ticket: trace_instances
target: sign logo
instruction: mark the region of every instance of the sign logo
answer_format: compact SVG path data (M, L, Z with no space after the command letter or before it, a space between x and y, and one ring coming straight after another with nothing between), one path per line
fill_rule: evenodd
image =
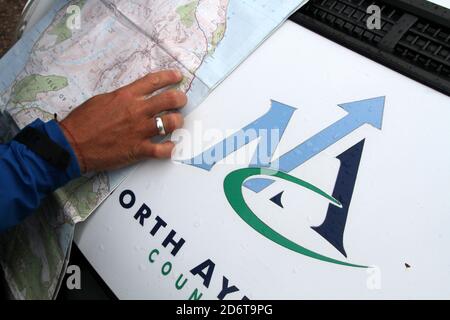
M271 108L267 113L245 127L210 148L199 155L182 163L210 171L216 163L256 139L260 139L257 149L249 167L236 170L227 175L224 181L224 192L229 203L234 210L250 227L269 240L285 248L311 258L330 263L352 267L367 268L367 266L351 263L331 258L304 247L290 240L270 227L257 216L246 203L242 191L244 187L258 193L275 182L273 177L292 183L308 190L328 201L329 205L324 222L319 226L311 228L334 247L346 258L347 254L344 247L343 240L350 204L352 198L365 141L365 138L336 157L341 163L332 196L328 194L319 188L308 182L293 176L289 173L362 126L368 124L381 131L385 100L385 96L363 100L338 105L347 112L346 116L311 137L277 159L272 159L279 141L282 137L292 116L296 109L276 101L272 101ZM269 199L283 209L282 192ZM274 139L271 130L277 130L280 139ZM247 134L250 130L255 134Z

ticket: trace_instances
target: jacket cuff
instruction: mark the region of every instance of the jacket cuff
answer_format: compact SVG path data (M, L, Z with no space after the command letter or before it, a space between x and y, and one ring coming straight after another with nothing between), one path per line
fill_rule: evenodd
M61 147L68 151L70 155L70 162L68 167L65 171L67 177L67 181L72 180L81 176L81 170L77 158L73 149L66 138L59 125L54 119L46 123L42 122L41 120L37 119L29 127L33 127L46 133L51 140L56 143Z

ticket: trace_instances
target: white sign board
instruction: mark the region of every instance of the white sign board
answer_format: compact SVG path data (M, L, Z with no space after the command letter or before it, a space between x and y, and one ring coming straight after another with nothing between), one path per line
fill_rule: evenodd
M139 166L134 172L78 231L76 242L93 266L119 298L228 299L296 299L337 298L371 299L386 298L450 298L450 280L450 101L448 97L367 59L288 21L186 119L186 130L174 136L179 141L177 155L190 160L189 149L193 144L195 157L191 163L175 161L149 161ZM249 167L258 144L275 153L271 164L258 161ZM259 135L233 144L233 139L224 139L240 132L242 128L255 129ZM258 129L278 129L279 138L267 146L268 136ZM228 153L224 160L211 163L210 158L222 159ZM268 170L254 169L270 165Z

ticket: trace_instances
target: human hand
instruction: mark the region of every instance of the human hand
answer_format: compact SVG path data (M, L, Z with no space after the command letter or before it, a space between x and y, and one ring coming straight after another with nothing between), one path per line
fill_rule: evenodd
M181 108L187 103L187 96L181 91L170 89L146 99L150 95L158 90L179 83L183 78L179 71L169 70L150 74L135 82L113 92L99 95L92 98L80 106L67 116L60 124L64 134L75 152L82 172L101 171L123 167L147 158L170 158L174 147L173 142L155 143L149 139L159 134L155 119L160 113ZM160 116L163 121L166 133L171 133L183 125L183 118L179 112L169 112Z

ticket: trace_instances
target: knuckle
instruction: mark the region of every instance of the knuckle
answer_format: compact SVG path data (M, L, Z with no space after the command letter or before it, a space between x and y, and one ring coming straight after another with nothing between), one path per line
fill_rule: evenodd
M175 125L176 129L181 128L183 126L184 122L184 118L181 114L177 113L174 114L175 120Z
M154 86L158 86L161 82L161 78L159 74L158 73L154 73L149 75L149 82Z
M174 124L173 119L170 115L166 115L163 120L166 131L169 132L173 131Z
M157 158L162 158L163 156L162 150L159 144L155 144L154 146L153 144L153 153L152 157Z
M154 152L154 156L152 157L159 158L165 158L170 157L171 153L171 150L166 148L163 144L155 144L154 147L155 151Z
M170 90L166 92L166 97L169 105L173 106L174 107L181 106L183 105L186 98L185 99L185 94L180 91L176 90Z
M158 157L158 153L157 146L158 145L152 144L146 148L146 152L145 153L146 157L152 158L156 158Z
M132 99L132 95L130 91L131 90L129 90L125 88L122 88L115 91L114 92L115 98L116 98L122 101L126 101Z
M177 83L180 79L180 77L179 72L178 72L175 70L165 70L167 71L163 71L162 74L164 76L167 83Z
M146 156L149 158L159 158L159 153L158 149L157 144L152 144L146 148Z
M167 115L167 125L169 130L172 131L173 131L182 127L184 120L181 114L176 113L172 113L172 114Z

